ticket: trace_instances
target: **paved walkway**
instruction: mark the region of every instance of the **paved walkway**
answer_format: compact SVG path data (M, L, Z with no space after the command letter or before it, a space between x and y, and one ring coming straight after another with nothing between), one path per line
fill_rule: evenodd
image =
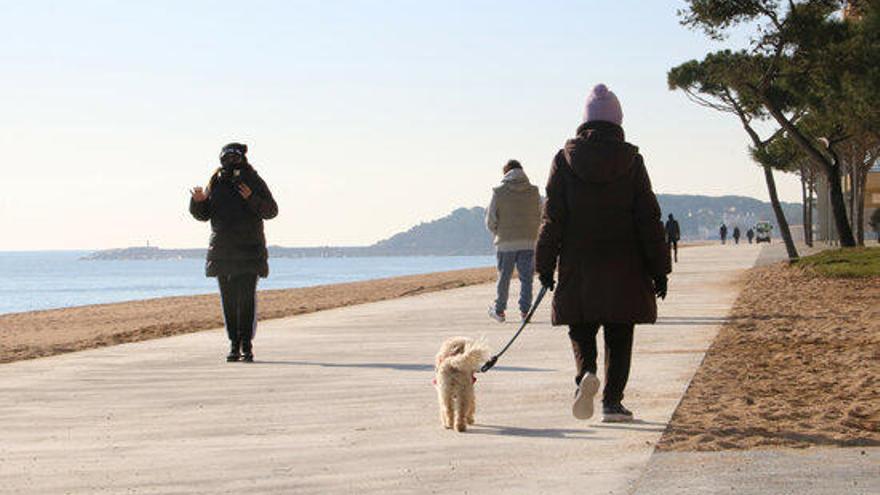
M827 448L708 452L671 452L655 453L634 493L638 495L715 495L721 493L743 495L877 495L880 491L880 448Z
M548 304L500 363L477 382L477 426L461 435L440 427L432 379L432 358L442 339L454 335L486 336L493 346L501 346L517 327L490 322L484 312L494 289L487 285L365 305L262 323L256 344L258 364L226 364L224 335L217 330L0 366L0 493L417 493L574 493L621 494L630 492L644 470L657 440L738 292L737 277L755 262L759 248L745 245L683 248L658 325L637 328L635 363L625 403L643 420L633 425L604 425L595 421L579 422L570 416L573 368L566 331L549 327Z

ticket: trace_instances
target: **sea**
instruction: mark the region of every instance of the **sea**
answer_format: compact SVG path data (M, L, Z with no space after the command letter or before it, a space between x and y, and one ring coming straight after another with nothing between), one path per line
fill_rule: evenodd
M80 259L90 251L44 251L39 252L0 252L0 314L12 313L106 303L140 300L159 297L218 293L216 279L204 277L204 259L84 261ZM495 262L492 256L420 256L412 257L316 258L270 258L270 276L259 281L259 289L281 289L360 281L406 275L492 266Z

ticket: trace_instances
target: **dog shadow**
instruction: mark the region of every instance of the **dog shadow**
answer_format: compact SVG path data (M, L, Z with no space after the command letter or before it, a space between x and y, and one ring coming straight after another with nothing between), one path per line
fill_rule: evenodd
M421 363L386 363L382 362L372 363L340 363L324 362L302 361L284 361L258 360L252 364L265 365L311 366L330 368L386 369L398 371L425 372L434 372L434 365ZM550 372L557 371L554 369L529 367L509 366L495 366L491 370L506 372Z
M533 438L572 439L592 439L597 440L602 438L590 436L595 433L593 430L583 429L547 428L531 428L496 425L484 424L476 423L472 427L466 431L471 434L475 434L501 436L509 436Z

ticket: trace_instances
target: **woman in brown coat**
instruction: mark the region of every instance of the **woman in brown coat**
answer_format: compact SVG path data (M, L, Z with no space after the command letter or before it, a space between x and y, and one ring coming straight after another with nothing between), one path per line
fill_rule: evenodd
M625 141L622 126L622 111L615 95L601 84L593 89L587 101L584 122L553 161L546 191L546 202L536 252L536 264L542 285L552 290L558 264L559 282L554 294L552 320L554 325L568 325L577 369L575 380L578 386L572 412L578 419L587 419L593 415L593 399L598 391L596 335L600 326L604 329L606 370L603 397L603 421L631 421L633 415L621 403L629 374L634 325L638 323L655 323L657 314L656 297L666 298L667 275L671 270L669 252L666 245L660 210L639 149Z

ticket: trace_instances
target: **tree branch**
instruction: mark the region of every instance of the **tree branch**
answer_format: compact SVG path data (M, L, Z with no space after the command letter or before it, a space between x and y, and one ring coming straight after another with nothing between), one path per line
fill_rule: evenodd
M801 131L780 111L765 93L760 92L759 95L765 107L774 119L778 122L801 147L805 154L820 167L826 170L830 173L839 162L828 163L830 162Z

